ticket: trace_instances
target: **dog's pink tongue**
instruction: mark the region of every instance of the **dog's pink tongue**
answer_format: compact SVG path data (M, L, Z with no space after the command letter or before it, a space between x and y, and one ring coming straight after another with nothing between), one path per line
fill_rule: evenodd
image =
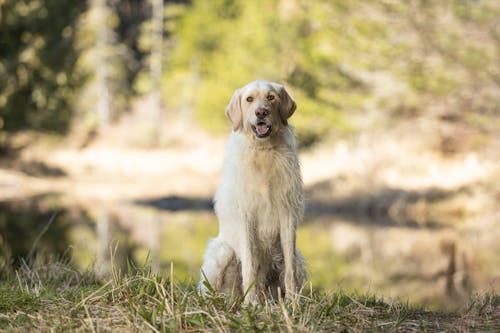
M256 132L260 135L265 135L269 131L269 127L267 125L263 124L257 124L256 127Z

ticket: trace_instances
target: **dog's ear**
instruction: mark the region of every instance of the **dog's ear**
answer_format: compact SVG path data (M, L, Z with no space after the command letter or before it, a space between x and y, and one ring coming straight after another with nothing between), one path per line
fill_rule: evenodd
M281 84L275 84L278 89L280 97L280 117L283 124L283 125L287 126L288 124L288 118L290 118L295 111L297 106L296 103Z
M241 89L236 89L230 101L225 110L225 113L232 123L232 127L235 132L241 127L242 123L242 119L241 96Z

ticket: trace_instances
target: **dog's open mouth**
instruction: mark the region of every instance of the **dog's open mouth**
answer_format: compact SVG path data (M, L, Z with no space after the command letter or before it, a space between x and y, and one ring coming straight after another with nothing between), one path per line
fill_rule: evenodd
M255 125L252 125L252 129L254 132L257 138L264 138L268 137L271 133L272 127L264 122L259 122Z

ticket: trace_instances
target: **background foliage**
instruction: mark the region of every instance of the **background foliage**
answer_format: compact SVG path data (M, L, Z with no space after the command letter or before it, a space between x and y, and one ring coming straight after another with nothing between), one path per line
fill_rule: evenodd
M485 134L498 129L500 69L499 62L500 29L499 24L500 5L495 0L393 1L376 1L286 0L264 1L222 0L166 1L164 8L164 39L154 42L151 37L151 5L148 1L122 0L68 2L60 0L1 0L0 5L0 126L3 143L9 134L24 129L65 133L75 122L96 126L96 105L103 90L97 78L100 66L107 66L104 83L110 94L111 119L115 120L131 109L132 102L149 94L152 88L149 73L149 53L153 43L163 43L163 59L162 99L164 113L179 114L195 120L203 127L215 133L228 129L222 112L234 89L254 79L267 79L285 83L299 103L300 109L294 120L303 146L312 143L333 131L342 133L357 128L356 116L374 113L379 117L391 120L424 115L452 119ZM97 37L102 34L108 35L102 64L96 59ZM99 24L95 17L104 11L104 24Z

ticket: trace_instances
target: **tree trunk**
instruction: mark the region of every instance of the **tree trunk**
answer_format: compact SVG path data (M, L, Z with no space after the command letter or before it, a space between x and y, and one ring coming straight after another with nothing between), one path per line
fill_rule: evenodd
M97 12L96 33L97 63L96 76L98 96L97 103L97 115L99 128L109 125L110 115L110 98L108 80L109 72L108 74L107 51L109 47L109 40L110 32L106 22L108 14L108 10L106 0L93 0Z
M151 94L152 104L151 113L152 135L152 143L155 145L159 143L160 135L161 113L161 87L162 65L163 23L163 0L152 0L152 26L150 66L150 70L152 89Z

